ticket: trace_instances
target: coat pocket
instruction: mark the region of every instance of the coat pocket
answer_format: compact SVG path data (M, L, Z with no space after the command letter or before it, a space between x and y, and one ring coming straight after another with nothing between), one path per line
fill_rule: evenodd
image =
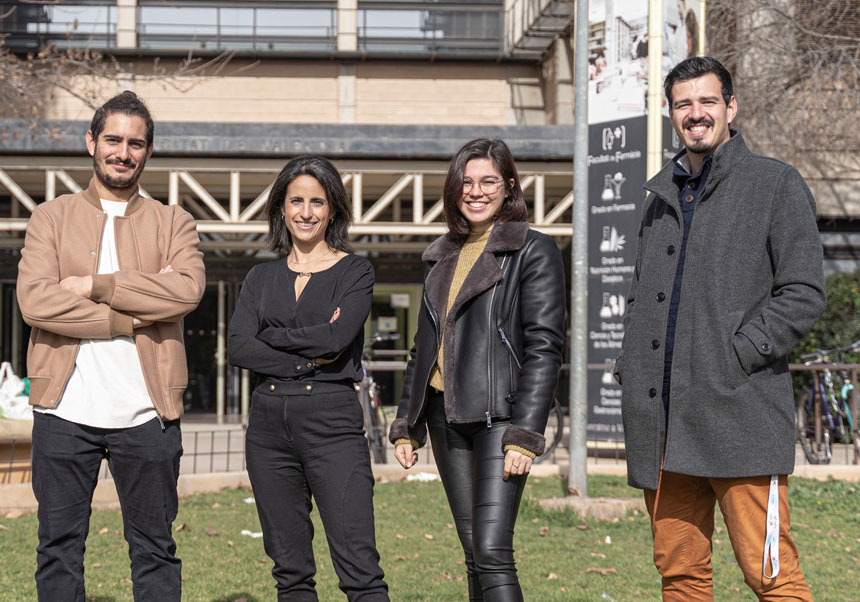
M498 326L498 332L504 346L507 350L509 355L509 366L510 386L509 391L506 396L506 400L512 404L516 403L517 389L517 385L522 364L503 328Z
M725 371L726 377L733 388L739 387L749 380L749 375L744 368L736 347L736 336L744 321L744 316L743 312L732 312L729 316L727 322L730 327L723 335Z

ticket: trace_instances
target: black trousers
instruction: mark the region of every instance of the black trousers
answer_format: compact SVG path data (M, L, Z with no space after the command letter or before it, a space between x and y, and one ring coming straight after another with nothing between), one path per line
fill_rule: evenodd
M102 459L107 458L121 505L125 538L129 545L134 599L140 601L179 602L181 593L181 561L175 557L176 545L170 530L178 509L177 484L182 446L179 420L167 422L163 431L158 419L127 429L103 429L81 425L35 411L32 438L32 485L38 503L39 537L36 578L38 599L45 602L84 601L84 555L93 495Z
M507 481L503 480L504 460L502 438L509 422L494 422L489 429L485 422L464 424L450 424L446 421L442 393L434 392L430 395L425 416L434 455L465 555L469 589L469 600L492 602L522 602L523 598L517 577L513 553L514 527L526 479L525 475L510 477Z
M309 514L312 508L311 497L315 500L322 520L340 587L350 601L387 602L388 597L376 547L373 508L373 476L371 471L368 444L363 432L363 415L353 386L336 383L308 383L265 381L253 393L246 442L247 466L262 527L265 550L275 563L273 570L279 601L317 602L314 576L316 572L312 546L314 530Z

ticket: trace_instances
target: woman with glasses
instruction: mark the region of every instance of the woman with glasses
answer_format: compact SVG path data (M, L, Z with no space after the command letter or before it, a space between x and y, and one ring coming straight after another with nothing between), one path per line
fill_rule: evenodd
M465 554L470 600L505 602L524 600L516 574L512 544L514 526L523 489L534 458L544 451L544 432L560 366L565 310L564 277L560 252L552 239L529 228L524 198L511 152L502 140L478 139L463 145L450 164L443 191L444 213L449 232L432 243L422 255L427 265L417 334L408 364L397 416L389 432L398 461L407 469L413 465L429 431L433 452Z
M316 602L312 540L314 529L310 517L312 495L323 523L339 585L350 601L381 602L389 601L375 543L372 491L374 482L363 426L363 414L353 385L362 378L363 327L371 307L374 272L368 260L351 253L347 230L353 214L339 172L326 158L304 155L289 162L274 181L267 205L270 247L284 257L253 267L246 276L228 332L228 352L230 364L256 372L258 379L252 397L246 440L246 462L262 527L265 551L273 559L278 600Z

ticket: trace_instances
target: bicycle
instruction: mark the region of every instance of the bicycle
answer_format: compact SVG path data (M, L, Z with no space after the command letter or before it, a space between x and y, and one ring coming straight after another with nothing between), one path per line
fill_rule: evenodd
M365 431L374 463L386 463L387 457L387 420L383 410L379 393L379 386L374 380L368 365L373 356L373 346L381 342L392 341L399 339L399 334L375 334L365 343L361 359L363 375L363 380L356 386L363 413Z
M834 363L830 358L834 355L838 360L845 354L860 350L860 340L849 346L830 350L818 350L814 353L802 355L800 359L808 366L817 364L825 366L820 375L813 374L811 388L800 395L796 405L796 416L797 436L807 460L810 464L827 464L832 460L832 441L850 441L853 446L855 454L860 461L860 431L854 421L850 405L850 397L853 391L853 384L846 370L833 371L827 366Z

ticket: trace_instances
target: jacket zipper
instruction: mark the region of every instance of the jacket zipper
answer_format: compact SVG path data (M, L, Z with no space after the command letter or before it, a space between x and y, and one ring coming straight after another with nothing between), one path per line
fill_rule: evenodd
M514 350L502 327L499 325L498 330L502 342L508 350L513 361L516 365L518 370L521 371L521 363ZM514 388L514 377L513 366L509 360L510 376L510 385L512 391Z
M441 343L441 335L438 316L426 296L426 290L423 296L423 301L428 309L428 312L434 325L435 332L437 336L436 355L433 365L438 361L438 350ZM422 389L425 393L425 399L426 397L426 391L429 384L430 375L433 373L432 367L431 370L427 377Z
M513 360L517 366L518 369L521 369L521 363L514 350L502 327L498 327L498 331L501 339L503 343L507 348L510 353Z
M493 355L492 351L493 347L491 339L488 346L488 362L487 366L488 386L488 396L487 411L485 413L488 431L492 426L492 418L491 413L493 394L492 363ZM488 324L493 324L493 308L495 296L498 286L498 282L493 285L488 311ZM507 256L502 258L500 269L503 272Z

